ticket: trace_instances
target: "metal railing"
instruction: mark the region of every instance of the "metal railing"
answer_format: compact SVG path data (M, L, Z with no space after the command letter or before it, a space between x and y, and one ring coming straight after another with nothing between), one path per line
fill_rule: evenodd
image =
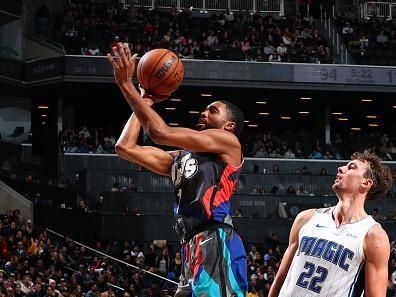
M348 51L346 47L341 38L336 25L334 22L335 13L335 9L334 5L324 5L327 4L326 2L320 5L320 22L322 33L325 33L326 37L330 44L333 51L334 58L335 58L337 63L344 64L348 64L349 56Z
M392 19L393 15L392 10L396 8L396 3L386 2L381 2L367 1L369 2L361 3L360 6L360 17L361 19L374 17L384 18L390 20Z
M150 9L157 7L160 8L175 8L180 11L181 11L187 7L194 10L198 10L203 13L207 13L209 11L225 11L229 9L231 12L244 11L266 13L276 13L283 17L284 13L284 0L120 0L124 7L127 8L132 6L139 7L144 7Z

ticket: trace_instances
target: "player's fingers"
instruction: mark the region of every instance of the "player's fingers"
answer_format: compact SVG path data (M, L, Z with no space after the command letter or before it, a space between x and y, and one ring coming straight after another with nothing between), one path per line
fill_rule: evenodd
M135 55L134 53L131 59L133 63L134 62L135 62L138 55L136 52Z
M122 43L118 43L118 49L120 54L121 60L125 66L126 64L127 66L128 61L125 50L125 48L124 48Z
M110 63L114 68L118 68L118 66L113 57L111 54L107 54L107 58Z
M115 62L119 67L122 66L122 62L121 60L120 53L117 47L113 47L112 50L114 54L114 60Z
M126 56L128 60L128 62L131 58L132 57L129 45L127 44L129 43L124 43L123 46L125 50Z

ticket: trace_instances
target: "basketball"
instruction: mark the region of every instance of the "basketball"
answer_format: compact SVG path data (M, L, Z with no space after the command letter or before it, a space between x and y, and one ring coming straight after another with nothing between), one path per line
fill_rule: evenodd
M184 68L182 62L174 52L166 49L155 49L146 53L140 60L137 67L137 77L140 84L149 94L165 96L170 95L179 87L182 82L184 75Z

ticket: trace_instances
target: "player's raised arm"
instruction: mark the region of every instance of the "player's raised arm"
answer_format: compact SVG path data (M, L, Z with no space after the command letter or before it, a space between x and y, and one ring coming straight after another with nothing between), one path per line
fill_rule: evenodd
M137 163L154 172L163 175L170 176L170 168L173 161L173 156L169 153L153 146L141 146L137 144L137 140L141 127L139 121L133 113L125 125L125 126L115 146L117 154L123 159Z
M136 55L131 56L128 46L124 48L120 43L117 48L112 49L115 54L114 60L109 54L108 58L113 66L115 79L124 96L136 115L144 129L150 136L153 141L159 144L170 145L192 150L206 152L210 152L222 154L228 154L231 152L234 156L237 151L240 155L240 145L236 136L231 133L227 133L227 130L233 132L236 123L232 121L225 121L221 123L217 123L213 128L221 128L219 129L207 129L211 126L206 124L205 131L197 131L186 128L179 128L169 127L159 115L149 106L143 102L141 97L131 80L135 69ZM216 105L207 109L208 117L217 114L225 117L227 112L225 107L221 107L222 103ZM204 122L209 119L203 119Z
M298 214L294 222L290 232L289 239L289 244L283 256L280 266L273 283L272 283L268 297L277 297L285 280L291 264L294 256L298 248L299 244L299 232L301 228L305 225L314 214L316 210L314 209L309 209Z

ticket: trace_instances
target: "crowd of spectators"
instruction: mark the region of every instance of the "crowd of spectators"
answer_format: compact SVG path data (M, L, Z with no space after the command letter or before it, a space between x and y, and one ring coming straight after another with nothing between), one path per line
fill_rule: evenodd
M275 131L267 131L260 133L247 133L242 141L244 145L244 153L245 157L266 158L305 159L348 159L353 152L366 150L377 153L384 160L396 160L395 136L392 134L382 133L360 134L352 133L347 135L335 134L331 144L326 144L317 139L311 134L304 130L302 130L292 136ZM97 127L91 128L84 125L77 129L69 126L61 133L60 137L62 152L67 153L113 153L117 135L121 132L113 133L111 128L105 129ZM143 141L151 143L145 134Z
M181 58L190 59L217 59L251 61L322 63L331 63L332 59L330 49L327 42L321 35L312 18L308 16L293 15L276 19L271 16L264 16L257 13L252 15L248 12L231 13L230 11L214 12L208 16L195 17L188 7L179 13L176 8L168 9L156 9L150 10L139 7L131 6L126 9L118 3L113 3L73 0L68 2L65 12L55 27L54 39L63 44L68 54L89 55L106 55L117 42L128 42L132 51L138 53L140 57L146 52L154 48L168 48L177 53Z
M61 133L60 137L62 152L67 153L115 153L115 149L116 140L110 128L105 131L101 128L97 128L89 129L85 126L80 127L80 129L76 129L69 126Z
M175 289L175 285L144 272L141 268L177 282L181 269L182 263L178 244L170 244L165 241L159 240L148 243L139 243L127 241L94 241L86 243L100 252L112 256L126 263L119 262L91 251L80 244L67 237L61 238L48 232L34 228L31 220L24 221L19 210L9 210L0 216L0 242L1 246L0 261L0 297L147 297L166 297L173 296ZM279 240L277 234L269 234L265 242L249 245L247 249L249 296L268 296L269 289L279 268L284 251L284 246ZM389 276L388 296L393 296L396 292L396 241L391 241L391 257L389 261ZM131 265L135 266L139 269L132 268Z
M394 146L395 136L385 133L365 133L359 134L353 133L341 135L340 133L335 133L330 145L314 138L313 134L308 133L307 131L302 130L292 136L284 135L277 132L269 131L262 133L250 135L245 143L247 144L245 155L258 158L310 159L348 159L353 152L366 150L377 154L384 160L396 160L396 147Z
M336 20L339 29L344 41L354 57L356 63L360 64L379 65L389 66L390 65L396 66L396 26L393 20L375 17L361 19L356 16L340 12ZM364 77L368 79L372 77Z

